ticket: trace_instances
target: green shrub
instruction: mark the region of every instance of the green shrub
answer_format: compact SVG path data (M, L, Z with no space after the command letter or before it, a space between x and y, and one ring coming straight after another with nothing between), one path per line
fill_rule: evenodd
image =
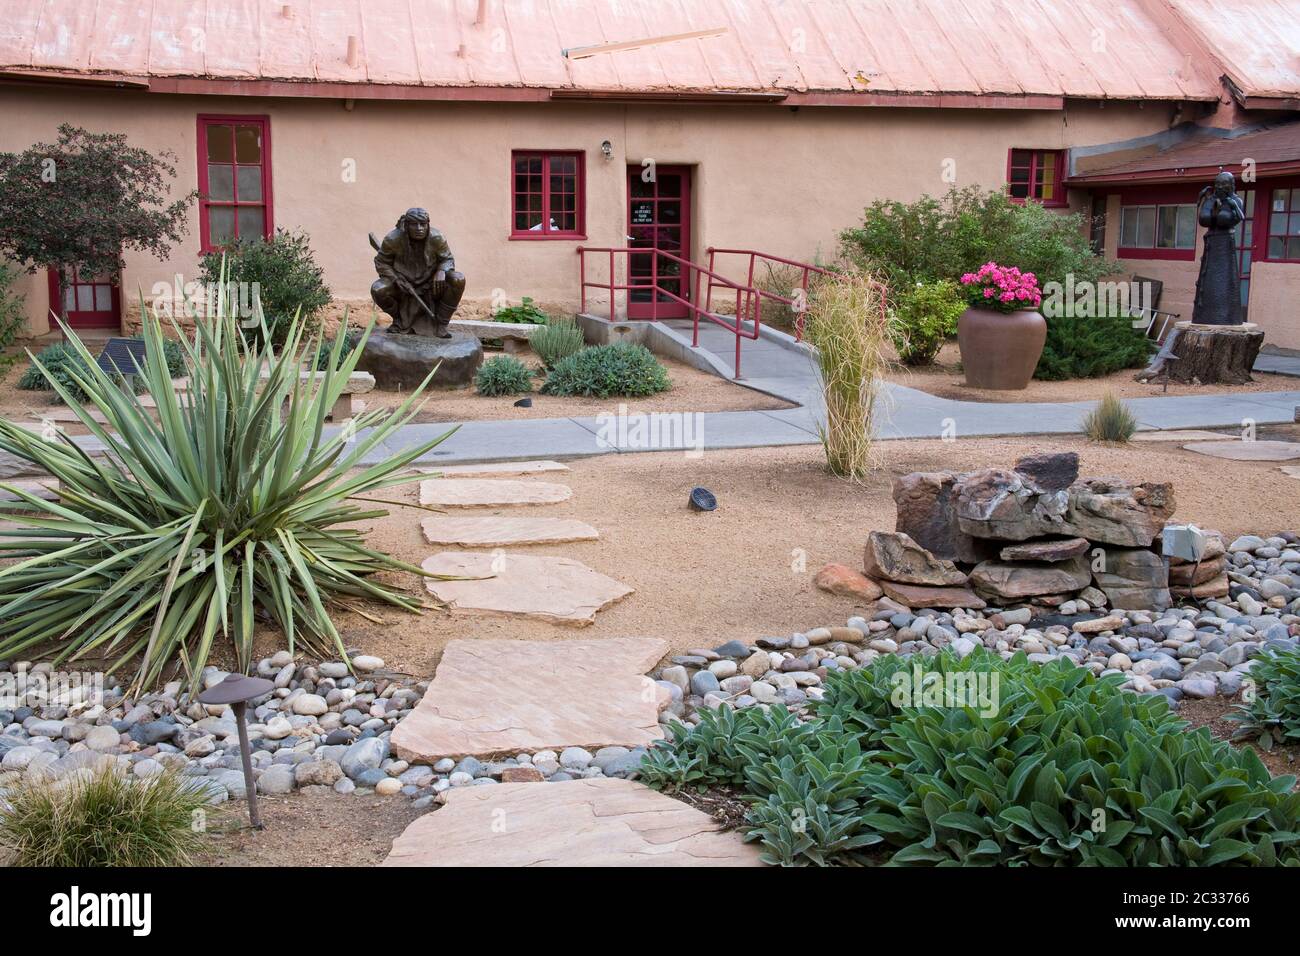
M626 343L616 343L584 349L559 361L550 371L541 389L544 394L568 396L586 396L604 398L613 396L642 397L668 390L671 384L666 370L645 346Z
M1129 407L1108 390L1094 409L1088 412L1082 422L1083 433L1092 441L1128 443L1137 428L1137 420Z
M268 239L240 240L222 250L205 254L201 259L201 277L205 286L219 285L228 287L233 283L257 284L262 319L272 342L277 345L285 343L296 314L309 330L314 328L321 312L331 302L331 293L325 283L323 269L316 263L306 233L279 229ZM245 296L228 296L226 298L240 298L245 302L249 301Z
M322 341L318 348L314 369L322 372L332 367L337 369L342 367L342 363L348 360L358 344L361 334L356 330L341 326L333 339ZM344 338L341 349L336 350L335 345L340 337Z
M1254 686L1253 697L1245 701L1230 718L1243 723L1242 732L1259 736L1262 747L1269 748L1276 742L1288 742L1300 740L1300 649L1270 649L1253 664L1248 677Z
M0 850L9 852L11 865L50 867L162 867L187 865L201 844L201 829L194 826L195 815L207 805L207 796L195 780L170 771L148 781L109 770L102 770L69 785L60 786L47 779L27 779L6 793L7 810L0 810Z
M496 356L485 361L478 370L475 377L476 392L484 396L496 396L522 394L532 392L532 378L530 370L519 360L510 356Z
M893 300L894 321L891 326L891 338L902 362L908 366L930 365L947 338L956 334L958 320L966 306L955 283L947 279L934 282L921 282L897 288Z
M1051 282L1064 282L1071 273L1076 283L1096 280L1115 271L1114 266L1093 251L1087 238L1084 216L1047 210L1037 203L1012 203L1002 191L986 191L974 186L952 189L942 198L926 195L912 203L880 200L866 209L862 225L843 231L840 238L846 256L871 271L886 278L891 288L956 277L976 270L989 260L1013 265L1036 275L1042 287Z
M307 389L301 389L299 369L318 343L302 343L303 322L291 322L283 349L246 338L229 303L223 316L197 324L195 341L183 344L191 384L182 401L173 391L158 317L146 313L143 330L148 357L142 380L157 409L147 411L119 391L70 330L68 343L89 370L70 372L107 422L102 426L83 411L80 420L110 444L110 469L57 434L47 438L0 419L0 449L59 477L62 491L58 505L17 490L18 501L0 503L17 527L0 540L0 563L13 556L25 559L4 568L5 584L0 591L0 659L53 644L57 661L85 653L116 656L112 671L138 660L137 686L152 685L173 663L195 682L218 635L232 642L235 667L249 668L259 618L278 625L292 651L337 655L345 650L330 609L375 600L417 614L422 602L372 579L377 572L421 570L366 546L357 524L388 513L365 501L367 494L411 480L406 467L447 436L416 444L359 470L370 454L420 411L424 382L395 411L375 410L356 417L356 428L323 435L324 423L360 356L359 349ZM69 391L52 376L55 391L70 401Z
M545 326L535 330L529 340L530 346L546 368L552 368L561 360L579 351L586 346L583 332L571 318L564 321L556 320Z
M1046 318L1047 336L1043 351L1034 373L1034 378L1044 380L1060 380L1106 376L1122 369L1145 367L1151 355L1153 346L1142 330L1134 328L1130 319L1120 316L1090 318L1072 317Z
M72 344L60 342L49 345L35 356L33 363L28 366L18 380L17 387L24 390L43 391L57 391L51 381L57 381L66 393L79 405L89 401L89 395L82 388L77 379L86 375L86 364L80 352ZM174 339L164 339L162 348L165 365L171 378L183 377L187 372L184 348ZM135 381L135 391L140 394L146 387L142 376L137 375ZM114 380L120 384L121 376L113 376Z
M506 306L493 313L493 321L517 324L529 324L544 325L548 323L548 316L546 312L534 304L534 300L530 297L524 296L520 305L512 306Z
M947 650L933 657L888 655L863 669L829 673L823 699L802 725L778 705L764 716L750 709L731 716L712 715L651 750L642 764L642 779L659 789L742 785L749 805L747 839L762 841L764 860L781 864L844 864L1184 866L1300 864L1300 799L1293 776L1272 778L1253 751L1214 741L1205 727L1190 732L1161 695L1138 695L1122 690L1118 674L1101 678L1062 659L1040 667L1020 652L1009 660L979 647L964 659Z
M11 345L25 327L26 319L24 297L14 292L13 288L20 273L18 269L7 261L0 260L0 352Z

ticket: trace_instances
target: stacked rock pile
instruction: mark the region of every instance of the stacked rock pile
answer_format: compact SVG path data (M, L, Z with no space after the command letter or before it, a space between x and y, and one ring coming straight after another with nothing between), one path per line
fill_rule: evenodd
M1077 453L1035 455L1018 461L1012 469L989 469L973 472L912 473L895 480L893 494L897 507L896 532L872 532L866 544L863 569L866 581L856 581L841 568L824 572L817 584L829 590L856 588L869 595L876 588L901 606L979 609L989 606L1055 609L1072 604L1072 612L1105 606L1128 610L1165 608L1171 605L1169 572L1159 551L1161 532L1175 509L1170 483L1138 483L1106 478L1079 478ZM1229 593L1224 569L1211 560L1200 565L1195 586L1203 597L1220 597ZM1191 569L1179 570L1179 583L1191 579Z

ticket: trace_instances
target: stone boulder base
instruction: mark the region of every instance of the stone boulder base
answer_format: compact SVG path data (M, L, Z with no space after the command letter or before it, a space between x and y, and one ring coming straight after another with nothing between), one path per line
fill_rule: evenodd
M894 478L891 492L897 508L896 530L909 536L938 559L974 563L993 557L997 552L985 542L968 535L960 529L954 508L953 489L960 476L950 472L917 473Z
M595 613L633 593L633 589L574 560L559 557L463 552L443 552L424 560L422 567L429 572L463 579L453 580L425 579L427 589L454 613L478 613L521 616L572 626L586 626L594 622Z
M1137 610L1168 607L1171 602L1167 577L1162 558L1152 551L1144 549L1107 548L1105 554L1104 571L1094 572L1094 585L1104 592L1112 609Z
M883 592L876 582L843 564L827 564L815 575L814 582L817 587L826 592L867 602L878 600Z
M572 491L568 486L556 483L537 481L502 479L452 478L437 478L421 481L420 486L420 504L425 505L460 507L492 507L556 503L572 498Z
M504 515L500 516L461 516L431 517L423 520L421 526L426 541L432 545L472 547L500 547L518 545L555 543L599 539L597 528L576 519Z
M887 597L902 606L911 609L932 607L939 608L983 609L987 603L966 587L939 587L893 582L882 580L878 583Z
M1030 479L1010 470L989 469L963 476L954 488L958 526L963 532L977 537L1018 542L1042 536L1078 536L1093 542L1133 547L1149 547L1176 509L1171 483L1134 483L1112 479L1085 479L1060 492L1044 491Z
M390 741L399 759L430 764L445 757L484 756L569 747L644 746L661 737L653 682L645 675L669 649L667 643L657 638L612 638L597 640L531 642L504 640L461 640L448 643L429 689L413 712L396 725Z
M560 866L569 867L618 866L762 866L758 843L745 843L739 831L725 832L705 813L633 781L609 778L540 785L524 783L447 790L445 807L416 819L396 840L384 866L500 867Z
M1079 473L1079 455L1074 452L1060 452L1039 454L1023 457L1015 463L1013 470L1032 479L1041 488L1048 491L1059 491L1068 488L1077 480Z
M1067 561L1052 563L1014 562L984 562L974 568L969 578L977 593L996 602L1010 602L1038 596L1053 595L1078 591L1090 584L1091 574L1087 559L1077 557Z
M437 388L461 387L470 384L483 360L482 345L475 336L462 332L453 332L450 340L419 335L393 334L376 330L369 337L355 368L373 374L378 388L390 391L410 391L419 386L431 370L437 369L430 386Z
M999 557L1004 561L1030 561L1061 562L1084 555L1089 550L1089 542L1084 538L1073 538L1036 540L1008 546L1001 549Z
M864 573L873 579L939 587L964 585L967 579L965 574L956 568L951 561L939 560L905 533L871 531L864 552Z

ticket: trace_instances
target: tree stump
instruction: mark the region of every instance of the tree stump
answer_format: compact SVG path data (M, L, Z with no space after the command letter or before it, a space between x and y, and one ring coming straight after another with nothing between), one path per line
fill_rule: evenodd
M1184 384L1220 384L1238 385L1253 382L1250 371L1264 341L1264 334L1253 322L1231 327L1180 322L1175 325L1176 338L1171 349L1176 360L1169 360L1165 367L1172 381Z

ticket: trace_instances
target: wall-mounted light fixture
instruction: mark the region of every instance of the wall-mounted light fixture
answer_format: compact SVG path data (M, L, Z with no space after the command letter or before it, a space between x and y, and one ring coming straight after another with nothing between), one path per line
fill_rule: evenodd
M613 150L611 142L608 140L604 140L601 144L600 148L603 155L606 160L612 159L613 155Z

